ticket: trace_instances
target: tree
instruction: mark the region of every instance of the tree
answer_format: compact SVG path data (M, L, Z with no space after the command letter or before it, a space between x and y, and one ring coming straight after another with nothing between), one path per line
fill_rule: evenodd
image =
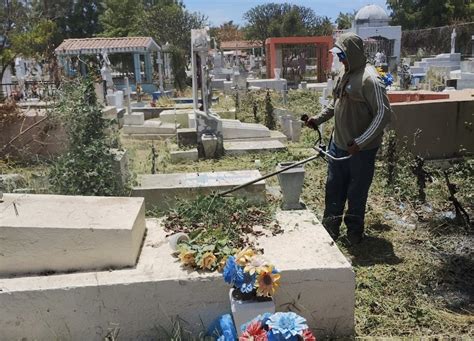
M251 9L244 14L244 18L247 22L246 31L246 37L251 40L260 41L263 46L266 39L270 37L293 36L297 36L328 35L332 34L332 25L329 18L317 16L311 8L284 3L280 4L276 3L267 3L269 4L259 5Z
M197 12L190 12L185 9L184 5L180 2L169 0L160 0L154 5L148 8L142 19L142 24L140 29L140 33L154 38L154 40L161 44L169 43L189 53L191 41L191 29L196 29L203 28L207 21L207 17Z
M56 34L54 38L55 45L57 45L67 38L78 38L91 37L97 35L102 29L99 21L99 17L102 13L104 8L103 4L104 0L32 0L31 10L35 17L47 19L54 21L57 27Z
M31 12L30 7L26 6L24 1L16 0L4 0L0 2L0 82L3 77L5 71L8 66L13 63L16 56L21 55L25 57L40 57L48 47L56 26L51 20L37 17Z
M387 5L392 12L392 23L396 25L401 25L404 30L409 30L450 25L459 22L470 22L474 21L474 3L470 1L458 0L425 0L421 1L403 0L387 0Z
M215 33L213 34L216 38L216 39L219 43L225 41L236 41L243 40L244 38L244 32L240 29L239 25L233 23L232 19L231 21L226 22L219 26L220 27L215 28Z
M131 0L105 0L103 13L99 18L100 25L102 26L103 30L99 35L106 37L122 37L138 35L140 29L139 24L142 23L145 16L144 6L141 1Z
M349 13L344 13L340 12L335 22L337 25L337 29L342 30L351 28L353 20L354 20L356 12L354 10L352 13L348 12Z
M207 20L205 16L196 12L189 12L180 1L166 0L157 0L146 8L141 27L139 31L141 35L151 36L156 42L162 45L169 43L170 45L171 61L174 78L174 86L181 90L185 88L187 60L190 55L191 41L191 29L196 29L203 28Z

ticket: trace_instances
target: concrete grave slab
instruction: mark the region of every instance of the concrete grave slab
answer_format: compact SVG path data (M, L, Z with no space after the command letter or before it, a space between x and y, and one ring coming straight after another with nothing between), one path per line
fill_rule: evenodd
M162 122L170 123L171 124L178 123L181 128L188 128L189 126L189 114L193 113L193 109L180 109L176 110L166 110L162 111L159 117Z
M223 191L252 180L261 177L259 170L244 170L240 171L232 171L192 173L154 174L138 175L139 186L133 187L132 192L132 196L137 197L144 197L147 209L157 208L162 210L166 210L172 207L177 198L188 199L193 199L202 194L209 194L214 191ZM265 181L260 181L254 184L233 193L238 196L242 196L257 202L265 200Z
M174 163L178 163L184 161L198 161L198 151L196 147L192 149L180 151L172 151L170 152L171 162Z
M225 155L242 155L248 153L268 152L275 151L282 151L288 149L284 144L277 140L268 140L266 141L242 141L236 142L232 141L225 141L224 144Z
M230 311L229 289L219 273L200 273L185 271L171 255L171 249L165 238L160 219L148 219L146 240L136 268L120 270L5 279L0 279L0 322L1 338L8 340L28 339L41 340L61 339L74 340L103 340L110 329L120 328L120 339L129 340L160 339L162 329L171 330L171 323L178 315L184 322L184 327L197 335L202 329L201 319L206 328L217 316ZM275 216L286 233L272 237L259 239L260 246L264 248L266 257L281 271L281 286L275 295L276 311L287 311L289 303L306 319L318 338L331 337L343 337L354 333L355 277L352 268L315 216L309 211L281 211Z
M165 123L155 119L145 121L143 125L124 125L123 130L124 134L175 134L178 127L179 129L179 124L177 125L169 123Z
M97 269L130 267L135 265L141 246L145 230L144 202L142 198L122 198L21 194L4 194L4 202L0 204L0 277L49 271L60 272L78 270L93 270Z
M222 119L223 135L224 139L228 140L229 139L249 138L256 137L270 137L270 130L262 124L252 123L243 123L238 120L226 119Z
M124 125L143 125L145 121L144 114L143 112L133 112L130 114L125 114L124 117Z

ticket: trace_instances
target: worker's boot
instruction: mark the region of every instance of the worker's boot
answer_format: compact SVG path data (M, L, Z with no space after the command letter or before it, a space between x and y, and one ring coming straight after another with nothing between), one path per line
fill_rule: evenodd
M334 241L335 241L339 238L340 232L340 227L342 220L343 219L339 216L337 217L331 216L329 217L324 217L322 223L326 230Z

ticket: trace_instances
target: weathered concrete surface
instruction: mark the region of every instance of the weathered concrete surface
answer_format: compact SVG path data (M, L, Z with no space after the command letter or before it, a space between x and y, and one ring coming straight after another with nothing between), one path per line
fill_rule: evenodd
M144 113L142 112L133 112L130 114L125 114L123 118L124 118L124 125L143 125L145 121Z
M120 327L120 339L129 340L159 339L161 327L170 330L171 320L178 315L182 318L185 328L197 333L202 330L201 319L206 327L219 315L230 311L228 294L229 288L224 282L221 274L200 273L183 270L171 255L171 250L156 219L147 220L148 232L138 264L134 269L9 279L0 279L0 340L16 340L24 338L39 340L63 339L68 340L102 340L110 328ZM286 233L273 237L261 239L260 244L265 250L265 257L274 263L281 272L281 286L275 297L277 311L285 311L289 303L293 303L319 338L326 336L344 336L353 333L354 324L355 284L354 274L350 265L313 214L309 211L279 212L276 216Z
M188 128L189 126L189 117L188 119L189 114L193 113L193 109L178 109L176 110L165 110L161 112L159 117L162 122L170 123L175 124L173 123L178 123L181 128Z
M145 121L143 125L123 125L123 134L155 134L159 135L164 134L175 134L178 127L179 129L179 124L177 125L169 123L162 122L155 119Z
M264 141L241 141L237 142L231 141L225 141L224 144L225 155L242 155L248 153L268 152L281 151L288 149L284 144L277 140L266 140Z
M20 194L4 194L4 202L0 204L0 277L13 274L38 273L46 271L56 271L89 270L135 266L145 230L144 202L142 198L115 198Z
M198 159L198 151L196 147L192 149L181 151L172 151L170 152L171 162L174 163L178 163L184 161L197 161Z
M409 142L407 146L414 154L419 155L427 159L434 159L456 157L461 155L474 153L474 133L472 129L474 122L474 98L470 98L462 99L450 94L454 99L433 101L409 102L394 103L392 106L393 113L391 121L391 126L395 131L401 142L406 138Z
M177 198L182 199L193 199L200 195L209 194L215 191L223 191L252 180L261 177L259 170L244 170L240 171L232 171L192 173L154 174L138 175L139 186L132 187L132 196L137 197L144 197L147 209L157 208L161 210L168 210L175 202ZM260 181L233 193L233 195L242 196L257 202L265 200L265 181Z
M252 123L243 123L238 120L222 119L223 136L225 140L234 139L250 138L259 137L270 137L270 130L262 124Z

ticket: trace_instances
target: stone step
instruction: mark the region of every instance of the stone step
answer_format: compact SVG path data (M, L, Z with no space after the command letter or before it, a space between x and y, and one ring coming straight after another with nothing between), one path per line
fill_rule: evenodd
M0 222L0 277L26 275L52 271L57 272L132 267L137 261L145 231L145 213L144 200L140 198L89 197L27 194L4 194L4 202L0 204L1 215Z
M261 177L259 170L244 170L242 171L232 171L192 173L154 174L146 174L138 176L138 181L140 185L132 188L132 197L144 197L147 209L157 208L161 210L166 210L172 207L177 199L195 199L198 195L209 194L215 191L223 191L257 178ZM247 197L250 200L258 202L265 200L265 182L263 180L235 192L235 195Z
M282 151L288 149L285 145L279 141L273 140L268 141L245 141L235 142L225 141L224 144L225 155L242 155L248 153L269 152Z

